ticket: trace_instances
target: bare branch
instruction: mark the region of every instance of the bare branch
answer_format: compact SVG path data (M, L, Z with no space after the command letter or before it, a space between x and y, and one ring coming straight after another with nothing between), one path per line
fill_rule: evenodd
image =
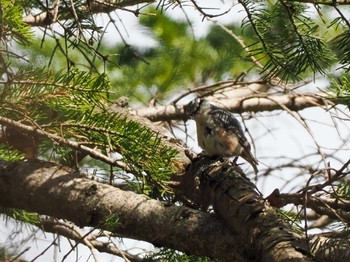
M40 218L40 225L42 230L63 236L73 240L79 243L86 245L87 240L91 246L99 251L111 254L122 257L127 260L136 262L137 261L141 261L141 258L135 255L130 254L126 252L123 252L119 249L113 246L109 243L96 240L95 238L90 235L86 236L88 237L83 238L79 228L77 228L74 224L60 220L55 219L51 218Z
M108 1L98 0L93 0L91 1L87 1L82 7L85 11L90 12L93 14L100 13L108 13L117 9L123 8L129 6L131 6L142 3L151 3L155 0L112 0ZM65 20L69 19L74 18L74 13L70 12L63 14L58 14L57 7L52 9L45 11L35 15L28 15L22 20L26 23L31 26L46 26L56 22L58 17L64 17Z
M325 199L309 194L300 193L296 193L280 194L277 188L268 198L268 199L272 205L280 207L284 206L288 204L301 205L310 208L318 214L321 215L326 215L331 218L340 220L349 223L350 221L350 201L331 198L329 199Z
M350 1L348 0L288 0L291 2L307 3L314 4L331 5L329 6L340 5L350 5Z
M225 108L233 112L241 113L242 112L255 112L279 110L283 109L281 106L297 111L309 107L334 105L334 103L321 95L318 95L306 93L307 94L302 94L272 95L267 95L244 97L234 99L220 100L220 105ZM164 106L150 107L132 111L136 115L150 119L152 121L161 121L180 120L187 119L184 113L182 106L172 105Z

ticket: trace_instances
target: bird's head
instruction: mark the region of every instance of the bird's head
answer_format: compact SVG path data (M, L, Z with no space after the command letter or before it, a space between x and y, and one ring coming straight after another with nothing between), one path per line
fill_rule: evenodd
M201 107L205 100L199 98L195 98L186 105L184 107L185 114L189 116L189 118L194 118L195 115L199 112Z

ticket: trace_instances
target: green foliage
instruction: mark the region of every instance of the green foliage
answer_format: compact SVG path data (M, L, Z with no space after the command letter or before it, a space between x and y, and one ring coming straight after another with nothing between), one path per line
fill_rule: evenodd
M295 230L301 233L305 230L304 229L301 223L303 222L300 219L300 214L297 213L293 211L289 211L281 209L276 209L278 213L282 220L287 222L293 226L294 230Z
M22 157L22 153L17 150L5 144L1 144L0 142L0 158L1 160L10 161L16 161L21 159Z
M1 209L1 213L5 215L10 218L15 219L13 220L19 221L24 223L33 225L38 226L40 225L40 218L38 214L37 213L29 212L22 210L17 209L13 209L7 208L9 209Z
M106 96L109 85L105 75L100 75L94 76L89 73L72 70L67 73L59 72L55 74L44 69L38 69L31 71L20 71L14 75L11 84L3 83L3 88L0 89L1 93L0 99L2 111L0 115L17 120L25 120L25 117L32 119L38 124L50 124L71 121L75 122L78 119L83 119L87 117L97 108L103 108L103 101L106 101Z
M0 249L0 261L6 262L7 261L17 261L12 259L15 259L17 256L17 252L15 251L9 250L6 246L2 246L1 244Z
M350 29L347 29L347 30L337 36L335 40L333 41L336 48L336 50L339 60L340 64L342 64L344 68L346 68L348 71L350 68L350 48L349 50L350 42Z
M331 82L328 88L327 94L329 98L334 99L340 103L350 106L350 76L347 72L338 77L335 77L331 78Z
M168 181L171 175L175 171L175 167L173 161L177 154L175 150L163 145L160 137L151 130L137 122L128 120L124 115L118 114L111 114L107 112L95 113L89 117L75 125L70 124L62 125L63 129L75 134L79 134L79 137L89 138L89 141L94 141L94 145L101 147L102 151L117 152L122 155L121 161L125 163L129 172L136 176L141 183L137 184L142 192L150 194L151 187L157 185L163 181Z
M29 45L31 41L33 34L29 26L26 25L23 21L23 14L22 10L21 1L5 0L1 0L0 7L0 38L2 42L7 42L13 40L20 44L25 45Z
M254 48L253 54L265 62L262 72L264 77L268 78L277 76L285 80L299 80L302 76L319 73L324 74L326 69L331 63L333 59L333 55L325 43L319 36L319 26L307 14L306 6L298 3L287 3L284 1L273 1L269 2L263 1L241 1L248 14L244 26L251 26L254 30L259 40L251 46Z
M177 154L175 150L163 145L160 137L148 128L135 121L128 120L126 115L110 113L106 108L109 83L104 74L96 75L75 70L65 73L61 71L55 74L46 70L36 70L32 71L19 71L13 78L12 84L3 83L0 98L0 115L9 118L39 127L48 134L56 134L63 138L76 142L101 152L106 155L116 152L121 155L120 162L124 163L126 170L139 179L140 191L147 193L153 192L162 182L168 180L175 170L173 160ZM71 165L78 161L74 159L77 149L65 143L60 143L45 136L40 140L41 156L48 159Z
M350 200L350 181L346 179L343 179L339 181L339 184L337 188L335 194L334 192L333 197L337 198L337 199L339 198L341 202L341 199L348 200Z
M120 224L119 220L119 216L116 214L112 214L106 218L105 221L104 226L106 230L113 232L115 232Z
M157 46L148 49L138 50L128 47L118 45L117 49L120 52L119 63L121 67L118 71L113 67L109 69L114 70L110 77L117 97L123 95L130 97L135 101L141 101L147 104L152 99L156 99L162 101L168 97L176 91L187 87L212 81L219 81L225 78L235 78L243 72L247 71L254 64L247 60L246 54L244 54L242 47L222 30L216 26L212 26L207 36L200 39L195 39L191 34L191 30L188 23L175 20L164 13L151 9L147 12L155 15L141 16L140 22L143 27L157 42ZM231 27L234 31L239 29Z
M183 253L172 249L166 248L161 248L160 250L149 255L144 258L143 261L147 262L160 261L166 261L187 262L218 262L221 261L217 259L213 259L206 257L201 257L189 255Z

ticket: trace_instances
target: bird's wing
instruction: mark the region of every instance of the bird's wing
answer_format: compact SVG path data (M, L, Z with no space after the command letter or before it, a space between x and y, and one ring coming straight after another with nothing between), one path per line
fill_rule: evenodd
M243 147L248 149L250 151L250 147L249 143L244 135L244 133L239 122L234 116L232 113L226 110L218 108L217 109L216 107L212 109L210 113L213 117L212 118L214 123L213 123L212 127L222 128L228 132L228 133L232 133L237 137L239 142Z

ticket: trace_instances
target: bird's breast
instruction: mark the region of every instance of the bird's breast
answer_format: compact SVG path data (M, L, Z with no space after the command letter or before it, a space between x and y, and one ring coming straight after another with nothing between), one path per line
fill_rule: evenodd
M228 157L233 156L239 156L242 150L242 148L238 141L237 137L227 132L222 128L212 128L207 126L203 124L197 123L197 137L199 146L204 150L205 154L212 156L224 156Z

